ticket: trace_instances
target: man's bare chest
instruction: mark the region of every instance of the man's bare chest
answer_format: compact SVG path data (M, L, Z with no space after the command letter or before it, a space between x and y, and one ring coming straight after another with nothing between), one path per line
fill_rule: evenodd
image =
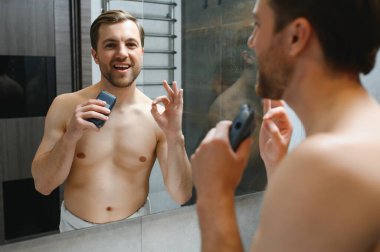
M152 163L154 161L156 148L158 139L156 129L152 123L146 120L131 117L130 120L116 120L119 118L111 118L98 132L90 131L86 132L77 144L75 155L75 161L79 164L84 165L95 165L102 162L112 166L127 167L134 167L145 166Z

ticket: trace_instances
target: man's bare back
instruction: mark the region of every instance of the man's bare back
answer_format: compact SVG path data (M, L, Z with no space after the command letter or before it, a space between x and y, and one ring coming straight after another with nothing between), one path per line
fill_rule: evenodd
M380 120L380 108L370 97L363 97L349 104L341 111L337 111L340 116L334 115L339 119L324 125L328 130L324 133L318 133L309 137L285 158L272 177L261 212L260 226L255 238L255 244L251 250L261 251L261 244L272 244L271 250L276 251L281 250L285 240L288 245L287 251L380 251L380 201L375 199L380 199L380 174L379 170L380 158L380 134L378 127ZM330 240L332 236L337 244L328 244L322 240ZM277 243L269 242L272 240L282 241ZM326 111L327 116L333 116Z

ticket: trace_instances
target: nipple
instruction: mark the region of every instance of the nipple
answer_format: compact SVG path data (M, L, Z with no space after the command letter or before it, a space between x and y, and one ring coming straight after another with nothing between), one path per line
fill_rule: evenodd
M87 156L83 153L79 153L76 155L78 157L76 158L83 159Z
M141 162L144 162L148 159L146 157L142 156L139 158L140 163Z

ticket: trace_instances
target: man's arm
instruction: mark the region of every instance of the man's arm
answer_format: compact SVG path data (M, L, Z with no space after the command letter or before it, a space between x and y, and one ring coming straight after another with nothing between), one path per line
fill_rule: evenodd
M45 126L43 138L32 163L32 175L34 179L36 190L45 195L49 195L53 190L65 181L69 174L74 157L76 144L81 137L85 129L98 130L94 124L87 121L84 119L93 117L105 120L108 118L100 113L107 113L107 109L103 107L104 105L102 101L92 100L77 106L73 116L72 106L72 94L65 94L55 98L49 110L45 120ZM70 120L69 126L66 125L67 120Z
M163 175L165 186L170 194L177 203L182 204L186 202L191 197L192 189L192 178L190 165L185 148L184 137L182 131L183 94L183 90L177 88L176 82L173 83L173 90L165 80L163 84L167 92L168 96L162 96L155 99L152 103L152 107L151 111L153 116L157 123L163 131L165 136L159 139L157 147L157 156ZM165 107L165 111L160 114L157 107L158 103L163 103Z
M216 128L210 130L205 138L200 145L191 159L191 164L193 171L193 176L194 182L197 192L197 210L200 224L202 240L202 251L242 251L243 249L236 218L234 203L234 196L235 190L241 179L245 167L248 161L252 139L249 138L242 142L235 153L230 146L229 137L229 129L232 123L228 121L223 121L217 124Z
M209 132L191 159L194 183L197 190L197 210L199 218L202 237L202 245L203 251L242 251L243 249L238 229L234 206L234 192L240 180L249 157L250 149L250 138L242 143L235 154L230 147L228 135L231 122L222 122ZM260 142L261 154L272 175L273 171L283 158L287 151L292 131L292 126L283 107L284 103L264 100L264 118L260 133Z

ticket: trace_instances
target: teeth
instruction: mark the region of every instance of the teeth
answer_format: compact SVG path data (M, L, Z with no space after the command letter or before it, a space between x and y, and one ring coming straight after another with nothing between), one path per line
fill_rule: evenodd
M114 68L121 69L129 69L130 67L130 65L114 65Z

